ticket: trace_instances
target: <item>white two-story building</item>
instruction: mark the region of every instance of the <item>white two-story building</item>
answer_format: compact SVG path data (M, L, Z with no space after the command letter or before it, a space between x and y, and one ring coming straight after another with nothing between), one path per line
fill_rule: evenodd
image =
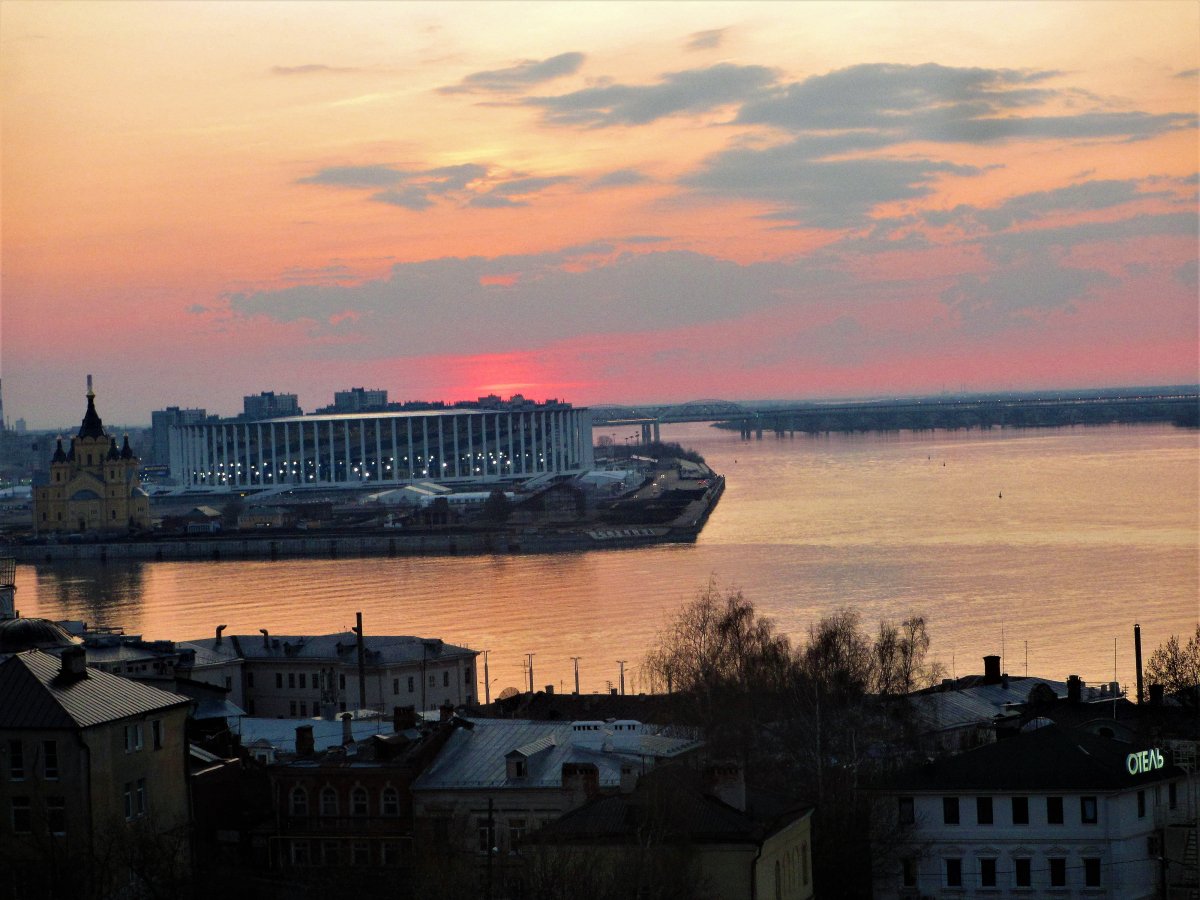
M1174 764L1168 748L1139 745L1050 725L931 763L897 779L878 798L881 816L888 824L873 843L876 898L1059 897L1136 899L1162 896L1164 872L1164 827L1189 815L1186 773Z

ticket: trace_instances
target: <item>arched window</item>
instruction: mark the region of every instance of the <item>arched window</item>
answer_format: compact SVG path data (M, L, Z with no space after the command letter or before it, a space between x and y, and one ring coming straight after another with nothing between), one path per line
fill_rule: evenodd
M351 814L355 816L366 816L368 813L368 797L366 789L360 786L356 786L351 793Z
M291 815L300 816L307 816L309 811L307 790L303 787L298 785L291 790L289 807Z
M383 816L398 816L400 813L399 800L399 793L397 789L393 787L385 787L382 792L381 801L381 811Z
M326 786L321 790L320 797L320 816L334 817L338 815L338 799L337 794L334 788L330 786Z

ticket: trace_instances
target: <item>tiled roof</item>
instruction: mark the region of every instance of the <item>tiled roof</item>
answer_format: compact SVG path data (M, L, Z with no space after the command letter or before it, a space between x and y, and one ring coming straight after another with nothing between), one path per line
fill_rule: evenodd
M285 660L335 662L355 662L357 634L351 631L333 634L312 636L270 635L265 641L262 635L226 635L219 644L215 637L180 642L179 647L197 650L197 665L203 660L210 662L225 662L242 658L248 660ZM411 636L365 635L366 665L376 666L426 662L477 656L477 651L438 640Z
M1054 791L1119 791L1183 775L1183 771L1173 765L1164 747L1164 767L1145 774L1130 775L1126 763L1128 754L1148 748L1078 731L1067 730L1056 725L1046 726L930 763L895 779L890 788L917 791L1007 791L1032 793Z
M83 728L189 704L189 699L136 681L88 668L85 676L69 680L60 678L61 662L58 657L34 650L17 654L0 663L0 728Z
M561 786L563 763L593 763L597 766L601 788L620 785L620 769L623 762L641 763L680 755L700 746L702 742L689 738L673 738L666 734L655 734L656 726L641 726L642 731L611 735L603 744L613 749L605 750L598 746L588 747L575 742L571 722L543 722L522 720L466 719L470 726L456 730L434 761L415 783L413 788L426 790L478 788L553 788ZM513 751L536 746L541 750L528 759L527 775L512 779L507 778L506 755Z

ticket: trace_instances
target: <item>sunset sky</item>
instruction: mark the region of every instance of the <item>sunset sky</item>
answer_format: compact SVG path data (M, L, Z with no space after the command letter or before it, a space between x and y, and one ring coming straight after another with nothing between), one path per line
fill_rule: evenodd
M292 391L311 410L350 386L388 389L391 399L461 399L491 392L592 403L849 396L1197 382L1197 313L1200 3L1186 2L556 3L44 2L0 1L0 98L2 102L2 370L6 414L43 429L79 421L86 373L95 374L101 412L108 423L148 423L151 410L174 404L234 415L246 393Z

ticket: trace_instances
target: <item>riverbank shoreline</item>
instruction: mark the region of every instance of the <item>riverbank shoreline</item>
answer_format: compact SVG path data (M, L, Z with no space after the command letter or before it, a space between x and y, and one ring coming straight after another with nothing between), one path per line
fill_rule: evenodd
M336 530L262 534L256 533L175 536L138 540L0 545L0 556L11 556L24 563L51 563L64 560L141 560L145 561L218 560L269 560L307 558L346 558L388 556L445 556L491 554L534 554L629 548L662 544L695 542L724 491L724 476L715 476L708 490L669 524L654 526L632 524L561 528L541 527L471 528L413 531L391 530Z

